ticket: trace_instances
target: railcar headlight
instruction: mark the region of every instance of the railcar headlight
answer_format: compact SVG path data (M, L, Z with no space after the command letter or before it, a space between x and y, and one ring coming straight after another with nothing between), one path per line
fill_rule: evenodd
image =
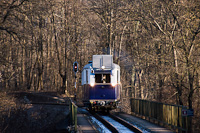
M112 86L115 87L117 85L114 83L112 83Z
M92 88L95 84L94 83L90 83L90 85Z

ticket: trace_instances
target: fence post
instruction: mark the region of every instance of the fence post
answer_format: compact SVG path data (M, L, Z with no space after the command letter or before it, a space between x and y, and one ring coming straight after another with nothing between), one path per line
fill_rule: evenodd
M74 106L74 121L75 129L75 133L77 130L77 106Z
M73 126L74 126L74 131L77 132L77 107L71 100L70 102L70 125Z

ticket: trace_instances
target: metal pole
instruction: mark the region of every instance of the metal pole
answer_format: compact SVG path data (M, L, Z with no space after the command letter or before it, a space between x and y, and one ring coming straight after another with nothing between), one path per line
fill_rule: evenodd
M76 81L77 77L76 76L76 72L75 75L75 84L74 97L75 102L76 100Z

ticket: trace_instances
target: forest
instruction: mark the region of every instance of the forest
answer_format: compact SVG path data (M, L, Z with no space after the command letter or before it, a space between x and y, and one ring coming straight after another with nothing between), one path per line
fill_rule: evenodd
M114 62L120 65L121 69L121 81L123 88L123 97L151 100L170 104L183 105L193 109L195 114L193 117L194 127L199 129L200 117L200 79L200 0L103 0L0 0L0 92L21 91L57 91L71 95L77 91L78 96L81 97L81 69L92 59L92 55L103 54L108 54L113 55ZM73 70L73 64L76 60L79 64L78 81L78 90L74 88L75 76Z

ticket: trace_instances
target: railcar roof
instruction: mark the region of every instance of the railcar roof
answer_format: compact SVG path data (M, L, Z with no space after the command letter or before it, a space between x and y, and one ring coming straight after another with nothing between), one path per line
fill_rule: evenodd
M92 63L88 63L90 64L86 64L83 68L84 69L88 69L92 68ZM120 66L117 64L113 63L112 65L112 69L114 69L115 68L120 69Z
M92 67L92 63L88 63L90 64L86 64L83 68L84 69L88 69Z
M116 68L120 69L120 66L117 64L113 63L112 68Z

